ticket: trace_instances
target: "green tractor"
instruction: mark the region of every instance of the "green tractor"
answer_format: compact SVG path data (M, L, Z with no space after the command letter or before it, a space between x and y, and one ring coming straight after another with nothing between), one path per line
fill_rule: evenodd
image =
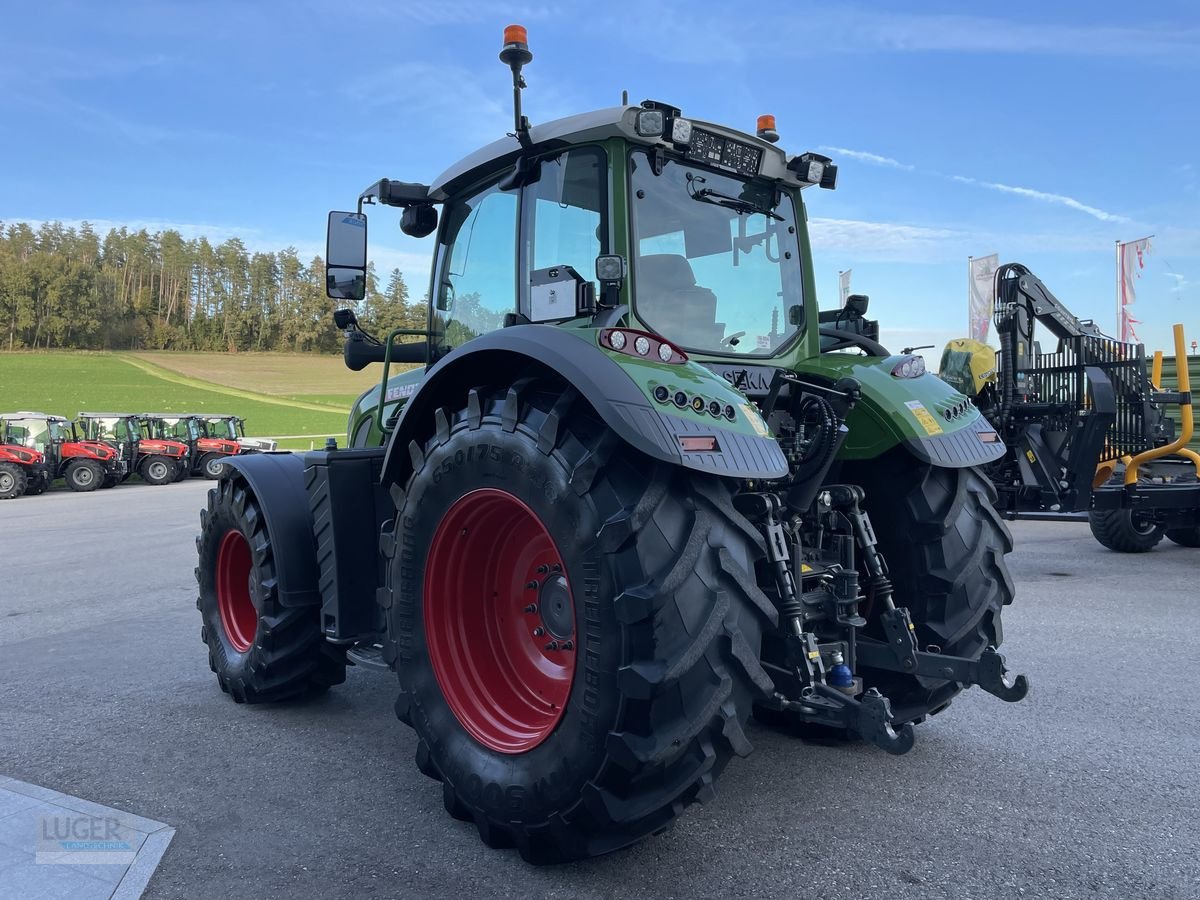
M1002 611L1015 594L1004 557L1013 546L981 467L1005 452L996 432L964 396L925 371L920 357L887 352L860 296L835 313L818 312L802 192L836 185L836 167L825 156L785 154L768 119L753 135L689 118L667 103L625 104L532 127L521 113L522 66L532 58L521 30L509 28L501 56L513 74L515 133L469 156L428 185L382 180L362 192L356 211L330 213L326 274L351 369L382 362L382 380L353 406L345 449L232 457L201 516L198 576L203 639L220 686L238 702L272 702L342 683L349 664L395 671L399 681L396 715L415 731L417 768L441 783L447 813L474 824L488 846L515 847L528 862L549 863L600 855L664 830L693 802L707 800L730 758L749 754L748 717L795 733L863 739L897 755L913 746L913 728L972 684L1008 702L1026 696L1028 680L1008 675L999 647ZM365 205L399 206L404 233L436 236L427 329L372 337L358 328L352 307L365 296L367 253ZM392 364L421 364L395 376Z

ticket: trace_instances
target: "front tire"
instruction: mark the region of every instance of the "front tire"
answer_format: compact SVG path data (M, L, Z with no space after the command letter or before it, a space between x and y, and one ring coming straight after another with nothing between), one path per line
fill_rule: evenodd
M26 472L22 466L9 462L0 462L0 500L15 499L25 493L28 481Z
M144 481L151 485L161 485L168 484L176 480L178 472L175 462L166 457L155 455L146 458L139 466L139 473Z
M1126 553L1141 553L1150 551L1161 542L1164 535L1164 527L1127 509L1116 510L1093 510L1089 512L1089 524L1092 534L1101 545L1112 551Z
M486 845L517 848L527 862L554 863L608 853L668 827L687 805L713 796L713 783L732 756L751 752L743 727L754 699L773 689L758 661L761 633L776 623L776 610L753 582L754 562L763 553L758 534L732 507L726 482L652 462L623 446L572 391L560 394L528 387L472 392L465 409L436 411L437 432L424 446L410 445L415 470L403 491L394 489L397 510L390 576L389 643L401 686L396 713L418 733L417 766L442 784L446 809L454 817L473 822ZM459 666L469 653L475 671Z
M212 480L220 479L224 471L224 456L218 453L211 452L202 456L200 463L201 470L206 478Z
M75 460L68 464L65 473L65 479L68 486L72 491L81 492L91 492L102 486L105 472L99 463L89 460Z
M345 652L323 640L319 606L285 607L280 602L275 574L275 549L258 501L244 480L228 477L209 491L207 509L201 511L201 531L197 539L199 562L196 572L199 589L197 607L202 616L201 638L208 648L209 666L217 676L220 687L238 703L272 702L322 691L345 680ZM304 548L291 548L291 552L303 552Z

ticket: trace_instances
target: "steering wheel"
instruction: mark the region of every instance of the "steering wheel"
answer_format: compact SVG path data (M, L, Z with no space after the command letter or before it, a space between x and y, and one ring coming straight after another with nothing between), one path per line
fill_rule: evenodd
M819 336L833 339L834 343L828 346L821 346L821 352L828 352L851 347L855 347L864 351L868 356L877 357L886 357L892 355L883 345L863 335L830 327L824 326L819 328Z

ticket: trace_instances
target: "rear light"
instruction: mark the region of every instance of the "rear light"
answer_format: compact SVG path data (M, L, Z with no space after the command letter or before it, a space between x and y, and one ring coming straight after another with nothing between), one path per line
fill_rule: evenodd
M924 359L920 356L908 355L900 358L900 361L895 364L891 371L892 376L899 378L915 378L925 374L926 370Z
M601 330L599 337L601 346L631 356L658 360L663 363L678 365L688 361L687 355L677 347L662 338L638 330L613 328Z

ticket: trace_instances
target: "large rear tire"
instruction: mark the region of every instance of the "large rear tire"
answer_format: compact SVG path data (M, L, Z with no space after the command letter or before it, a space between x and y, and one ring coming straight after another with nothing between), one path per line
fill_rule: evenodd
M208 648L209 663L221 688L239 703L271 702L322 691L345 680L346 659L344 651L326 642L321 632L319 606L285 607L280 603L275 572L275 551L261 507L246 483L237 477L225 478L209 492L207 509L201 510L201 531L197 538L199 562L196 572L199 589L197 607L202 616L201 638Z
M1126 553L1141 553L1150 551L1161 542L1164 535L1164 527L1127 509L1118 510L1093 510L1089 512L1089 524L1092 534L1100 544L1112 551Z
M714 781L732 757L752 750L743 729L753 701L773 688L758 660L761 634L778 620L774 607L754 583L754 563L763 553L758 534L733 508L726 482L653 462L622 445L576 394L521 387L472 391L464 408L436 411L436 433L424 446L410 445L415 470L397 499L396 534L383 545L391 560L388 656L394 657L401 688L396 713L418 733L417 766L442 784L445 807L453 817L473 822L489 847L515 847L529 863L554 863L608 853L668 827L687 805L712 797Z
M68 486L72 491L81 492L91 492L102 487L105 473L101 465L91 460L78 459L69 463L65 472L65 479Z
M25 469L16 463L6 462L0 462L0 500L15 499L25 493L28 480Z
M1014 548L1011 533L992 505L997 497L991 482L976 468L940 468L919 462L905 450L898 449L870 463L847 467L846 481L862 485L866 491L865 505L895 588L894 602L910 610L920 649L939 648L942 653L977 659L988 646L1000 647L1003 639L1001 616L1003 607L1011 603L1016 592L1004 557ZM897 722L917 722L944 709L963 688L963 684L865 668L861 672L867 687L876 687L890 699ZM869 618L867 634L882 638L877 610L863 604Z

